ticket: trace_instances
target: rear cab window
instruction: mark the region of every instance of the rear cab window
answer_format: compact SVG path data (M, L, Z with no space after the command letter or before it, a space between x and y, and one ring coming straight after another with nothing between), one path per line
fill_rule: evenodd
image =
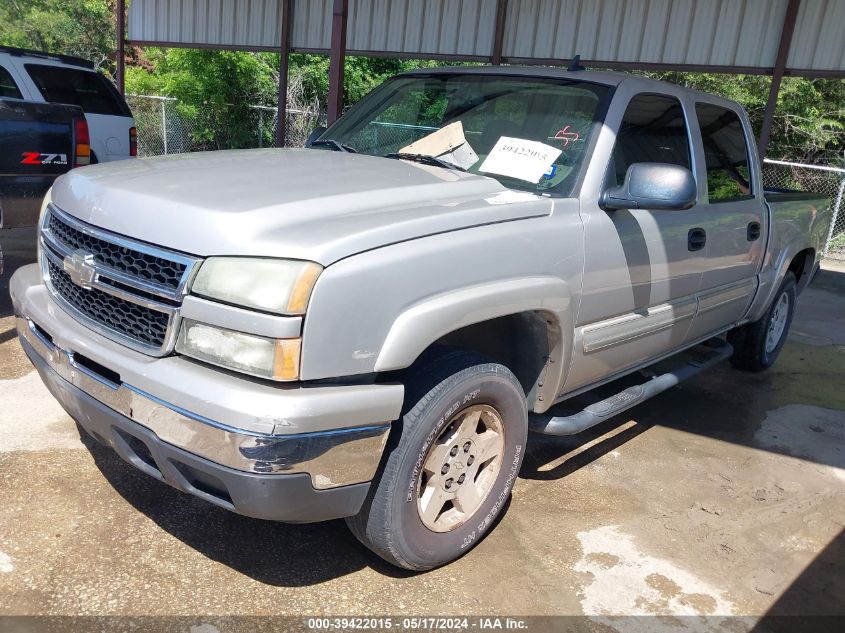
M607 171L605 187L611 187L623 184L628 169L632 164L641 162L664 163L677 165L690 169L691 159L689 136L681 102L675 97L659 94L643 93L634 96L628 104L618 133Z
M5 98L22 99L22 94L10 73L5 67L0 66L0 98Z
M753 193L750 178L748 144L740 118L736 112L728 108L712 104L698 102L695 107L703 145L707 175L708 203L728 202L753 198Z
M131 116L127 106L115 88L104 76L97 72L44 64L24 64L27 72L46 101L54 103L64 103L80 106L85 113L124 116Z

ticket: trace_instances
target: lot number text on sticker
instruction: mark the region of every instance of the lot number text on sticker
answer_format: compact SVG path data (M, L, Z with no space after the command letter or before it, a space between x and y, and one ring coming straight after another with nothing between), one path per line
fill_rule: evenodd
M480 172L497 174L522 180L537 184L543 175L547 173L554 162L561 155L562 150L536 141L502 136L494 146L487 157L479 168Z

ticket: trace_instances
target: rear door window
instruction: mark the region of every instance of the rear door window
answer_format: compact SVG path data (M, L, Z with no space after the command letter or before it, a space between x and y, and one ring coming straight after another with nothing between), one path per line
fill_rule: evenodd
M674 97L656 94L639 94L632 98L627 108L617 136L607 175L607 186L617 186L623 183L628 169L632 164L642 162L654 162L678 165L689 169L691 164L688 132L681 103Z
M85 113L125 116L130 116L128 109L118 92L110 82L98 72L81 70L58 66L39 64L26 64L25 68L46 101L54 103L62 103L80 106Z
M707 176L708 198L710 203L725 202L746 199L752 197L749 170L748 148L744 131L737 113L727 108L707 103L696 103L696 110L704 151Z
M8 70L2 66L0 66L0 98L8 98L21 99L22 95L20 91Z

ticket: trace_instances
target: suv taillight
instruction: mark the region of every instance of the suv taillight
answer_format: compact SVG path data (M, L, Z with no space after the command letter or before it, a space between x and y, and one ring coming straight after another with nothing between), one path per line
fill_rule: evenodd
M129 130L129 144L130 156L137 157L137 132L136 127L131 127Z
M89 131L86 119L83 117L75 119L74 130L75 154L74 167L84 166L90 164L90 142Z

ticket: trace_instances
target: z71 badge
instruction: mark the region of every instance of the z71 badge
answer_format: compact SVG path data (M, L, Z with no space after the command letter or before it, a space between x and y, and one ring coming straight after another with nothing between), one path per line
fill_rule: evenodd
M67 154L50 153L28 152L23 152L22 155L24 157L20 164L31 165L67 165Z

